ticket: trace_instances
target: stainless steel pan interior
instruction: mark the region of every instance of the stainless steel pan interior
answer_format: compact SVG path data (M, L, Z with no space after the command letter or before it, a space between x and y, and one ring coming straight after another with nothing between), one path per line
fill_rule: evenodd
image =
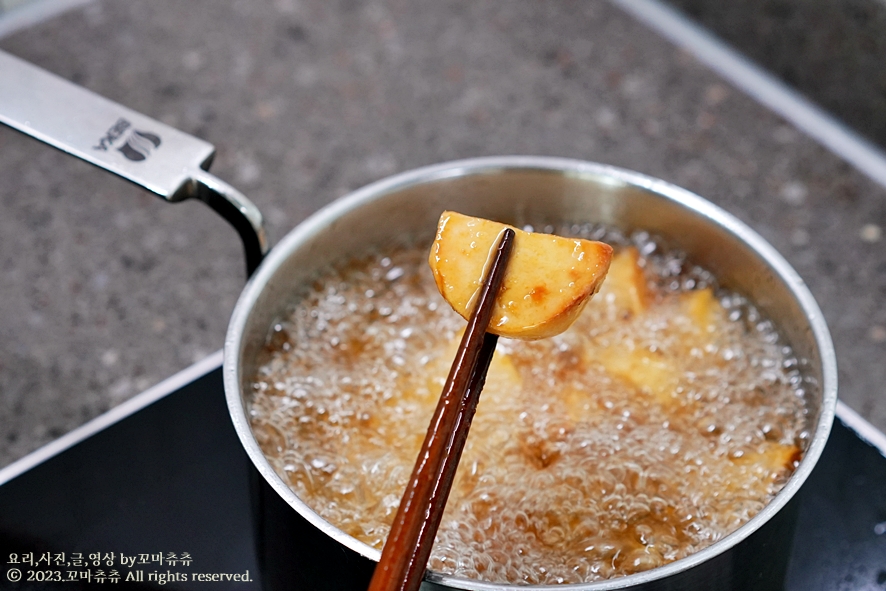
M526 224L605 222L629 231L644 230L664 238L667 245L684 250L692 259L715 273L723 285L749 297L776 323L797 354L806 361L806 371L819 387L813 398L812 440L798 469L776 499L741 529L699 553L661 568L616 580L578 586L590 590L640 587L678 574L730 551L778 513L797 492L822 452L832 423L836 402L836 363L828 331L816 303L798 275L774 249L743 223L700 197L662 181L604 165L564 159L524 157L498 157L452 162L408 172L365 187L325 208L293 230L272 251L246 287L234 311L225 344L224 379L230 413L245 448L258 470L283 499L315 526L354 552L376 560L380 553L337 529L301 502L269 465L251 432L248 419L250 381L255 371L256 354L267 338L270 329L289 305L324 267L400 242L430 241L440 214L446 208L522 226ZM433 573L429 579L445 587L465 589L502 589L498 586Z

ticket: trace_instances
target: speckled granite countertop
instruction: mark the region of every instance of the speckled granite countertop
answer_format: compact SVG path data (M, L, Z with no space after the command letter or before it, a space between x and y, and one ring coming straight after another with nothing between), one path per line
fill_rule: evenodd
M119 102L212 142L219 150L212 172L243 190L265 213L273 242L315 210L352 189L395 172L450 159L499 154L555 155L604 162L658 176L701 194L750 224L786 256L807 282L824 310L838 349L842 399L881 429L886 429L886 239L886 191L712 73L693 58L608 3L517 0L506 2L299 0L248 1L99 0L0 40L0 47ZM170 204L6 128L0 128L0 461L3 466L221 347L228 318L244 281L241 247L233 230L201 203Z

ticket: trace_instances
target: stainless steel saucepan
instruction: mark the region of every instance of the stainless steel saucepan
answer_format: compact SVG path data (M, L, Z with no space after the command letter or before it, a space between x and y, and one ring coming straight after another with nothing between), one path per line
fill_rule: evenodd
M797 495L822 453L833 421L837 397L836 361L832 343L820 310L800 277L771 246L742 222L698 196L662 181L613 167L574 160L530 157L496 157L450 162L403 173L362 188L324 208L294 229L261 260L267 251L260 214L240 193L206 172L214 150L211 145L99 97L13 57L0 52L0 121L130 180L171 201L197 197L217 210L236 227L244 241L250 278L233 313L225 343L224 384L232 421L245 449L260 474L262 490L273 490L273 501L261 503L286 507L285 518L270 520L271 533L261 539L260 560L271 566L285 563L289 578L280 585L268 578L268 588L300 588L300 582L310 580L318 588L340 588L348 574L342 565L377 560L379 552L336 528L304 504L275 473L261 451L248 423L249 387L259 349L296 294L325 267L397 241L430 239L442 209L451 209L518 225L599 222L615 225L626 231L642 229L662 237L671 246L684 250L693 261L714 272L723 286L748 296L777 326L804 365L812 384L809 446L797 470L774 500L739 530L689 557L643 573L595 583L537 588L586 590L781 589L791 545ZM429 572L424 585L428 589L505 590L526 587L492 584ZM317 544L300 539L301 547L324 548L322 559L301 559L274 544L288 535L317 536ZM283 522L294 523L298 533L281 532Z

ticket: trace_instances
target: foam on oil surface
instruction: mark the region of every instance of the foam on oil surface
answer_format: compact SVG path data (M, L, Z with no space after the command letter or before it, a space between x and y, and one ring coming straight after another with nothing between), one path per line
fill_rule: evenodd
M722 538L752 517L776 494L793 470L806 441L805 381L789 348L780 342L772 325L739 296L718 291L716 299L707 301L714 279L673 253L659 253L656 244L643 234L627 237L589 225L559 231L637 247L650 294L648 307L640 313L627 311L607 283L566 334L539 341L500 340L429 565L433 570L491 581L535 584L591 581L641 571L681 558ZM313 289L273 331L254 385L250 415L258 441L278 473L308 505L342 530L381 549L446 375L464 322L438 295L422 248L395 252L352 263L317 280Z

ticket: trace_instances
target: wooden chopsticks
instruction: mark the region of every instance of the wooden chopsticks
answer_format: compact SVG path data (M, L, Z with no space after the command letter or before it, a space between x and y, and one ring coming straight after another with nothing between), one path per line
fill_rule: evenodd
M369 591L414 591L419 588L479 398L497 341L497 336L486 332L512 247L515 233L507 228L502 235L483 282L479 296L463 336L421 449L369 587Z

